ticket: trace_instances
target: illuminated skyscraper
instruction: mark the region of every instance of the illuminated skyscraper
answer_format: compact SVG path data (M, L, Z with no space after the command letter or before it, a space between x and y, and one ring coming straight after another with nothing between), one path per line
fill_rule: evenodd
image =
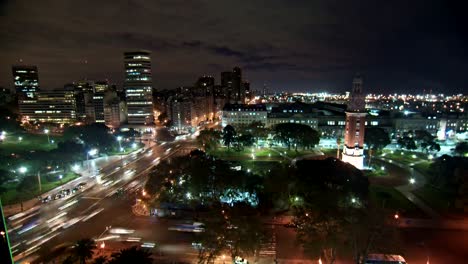
M125 78L124 87L128 109L128 123L132 125L149 125L154 123L153 110L152 82L151 71L151 63L150 52L146 51L136 51L132 52L124 52Z
M20 98L34 98L35 94L39 89L39 84L38 71L37 66L28 66L13 66L12 71L14 80L14 84L16 92Z
M365 96L362 91L362 77L358 76L353 79L353 86L346 112L345 139L342 160L351 164L359 169L363 169L364 165L364 144L365 122L366 113L365 108Z

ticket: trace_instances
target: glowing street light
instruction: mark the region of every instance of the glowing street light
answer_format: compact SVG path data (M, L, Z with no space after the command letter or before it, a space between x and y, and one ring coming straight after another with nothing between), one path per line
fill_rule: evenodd
M20 141L24 140L23 139L21 136L17 139Z
M78 164L74 164L72 167L72 170L77 171L81 168L80 167Z
M410 178L409 182L411 183L409 184L415 184L415 179L414 178Z
M137 148L137 144L135 143L133 143L132 146L132 148L136 149Z
M49 129L44 129L44 132L47 136L48 142L50 145L50 141L49 132L50 132Z
M19 168L18 171L23 174L27 172L27 168L23 166Z
M397 213L394 214L394 219L399 219L399 214Z
M119 149L122 153L122 145L121 147L122 136L118 136L117 139L117 140L119 144Z

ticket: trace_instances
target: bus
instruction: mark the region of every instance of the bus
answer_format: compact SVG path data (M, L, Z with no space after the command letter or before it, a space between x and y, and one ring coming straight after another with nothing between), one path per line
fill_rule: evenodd
M406 264L406 260L400 255L384 254L369 254L366 259L365 264Z

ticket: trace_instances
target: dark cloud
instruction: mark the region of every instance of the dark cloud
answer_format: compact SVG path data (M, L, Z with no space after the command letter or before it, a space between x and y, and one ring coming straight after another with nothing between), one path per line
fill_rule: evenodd
M193 83L198 75L209 74L219 78L219 72L237 65L243 67L245 75L255 89L267 84L276 90L329 90L342 91L349 88L352 75L358 71L364 73L368 89L374 91L421 91L429 88L462 93L467 85L464 75L468 70L468 28L465 13L468 4L461 1L425 0L373 0L351 1L325 0L305 1L273 0L225 1L195 0L157 0L153 1L135 0L120 1L110 0L82 0L0 1L0 86L12 87L11 65L20 62L38 65L41 85L46 88L56 88L65 83L84 78L102 79L107 78L121 85L123 77L123 51L133 49L146 49L152 52L155 85L160 88L170 88Z

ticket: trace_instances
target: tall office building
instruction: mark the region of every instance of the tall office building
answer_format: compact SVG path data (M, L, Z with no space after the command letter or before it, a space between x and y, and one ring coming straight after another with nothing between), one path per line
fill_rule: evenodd
M233 71L232 80L232 84L234 95L234 99L237 103L241 103L241 104L245 103L245 91L244 86L242 82L242 72L240 68L238 67L234 67Z
M365 122L366 113L365 108L365 96L362 91L362 77L358 76L354 78L352 90L346 112L345 134L344 147L342 156L342 160L351 164L357 168L362 170L364 166L364 144Z
M224 89L224 95L229 103L245 103L245 87L242 81L242 70L238 67L234 67L233 71L229 72L221 72L221 85Z
M152 82L151 71L151 63L150 52L146 51L136 51L132 52L124 52L125 76L124 89L125 91L127 104L128 122L131 125L149 125L154 123L153 110Z
M39 89L39 84L38 71L37 66L30 66L24 65L26 66L13 66L12 71L14 80L14 84L16 92L19 98L33 98Z

